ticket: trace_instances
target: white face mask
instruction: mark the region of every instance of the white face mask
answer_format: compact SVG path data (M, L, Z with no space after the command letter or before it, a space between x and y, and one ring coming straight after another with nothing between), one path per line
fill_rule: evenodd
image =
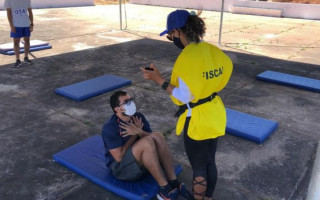
M136 112L136 106L133 101L130 102L124 105L125 113L126 115L131 116L135 114Z

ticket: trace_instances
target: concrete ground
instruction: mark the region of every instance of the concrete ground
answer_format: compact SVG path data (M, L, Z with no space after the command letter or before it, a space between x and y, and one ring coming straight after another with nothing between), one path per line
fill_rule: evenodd
M154 129L163 132L166 136L176 162L185 166L180 178L190 186L192 171L185 154L182 139L174 134L176 120L173 115L176 109L171 102L169 96L156 85L143 79L139 67L154 63L168 79L179 50L172 44L157 35L164 30L167 13L175 9L126 4L127 29L123 31L119 30L118 5L88 7L34 10L35 28L32 38L48 41L54 48L33 53L37 58L31 66L24 65L18 69L10 68L14 61L14 56L0 55L0 108L2 120L0 127L0 199L50 200L89 199L94 200L109 199L116 200L121 198L99 187L53 161L52 155L86 138L99 133L104 122L111 113L107 103L111 93L107 93L81 102L76 102L55 94L55 88L107 74L115 74L132 80L133 84L125 89L136 98L138 110L145 114ZM222 42L221 48L230 56L234 63L234 70L230 82L220 94L226 106L236 110L279 122L279 127L261 146L228 134L220 139L216 159L219 172L219 178L214 196L214 200L302 200L306 197L317 146L320 136L320 94L312 92L255 80L256 75L266 70L271 70L313 78L320 79L320 38L319 33L320 21L240 15L225 13L224 20ZM216 12L203 12L207 26L206 40L216 45L218 38L220 14ZM0 43L10 42L8 22L4 11L0 11Z

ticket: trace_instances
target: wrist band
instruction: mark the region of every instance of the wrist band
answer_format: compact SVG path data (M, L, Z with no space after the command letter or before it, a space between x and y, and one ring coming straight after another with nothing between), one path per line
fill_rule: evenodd
M166 81L162 84L161 88L164 90L168 90L167 89L169 85L170 84Z

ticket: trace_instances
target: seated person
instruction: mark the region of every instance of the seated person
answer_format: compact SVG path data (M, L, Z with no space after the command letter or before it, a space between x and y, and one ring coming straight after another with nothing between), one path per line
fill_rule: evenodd
M109 120L107 120L102 129L102 136L106 150L106 156L110 159L106 166L111 169L112 173L117 179L127 181L134 181L140 178L149 172L160 186L160 190L157 196L158 199L163 200L169 200L176 199L179 193L184 196L190 193L186 191L184 183L179 182L175 174L174 167L169 148L163 135L158 132L152 132L150 125L146 118L140 113L136 111L136 107L131 97L125 91L116 91L110 98L110 105L114 113Z

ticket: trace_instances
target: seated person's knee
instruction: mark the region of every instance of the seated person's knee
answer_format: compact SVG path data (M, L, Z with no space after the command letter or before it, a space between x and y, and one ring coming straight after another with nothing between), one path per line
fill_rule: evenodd
M152 138L151 138L149 136L141 138L138 145L141 146L145 147L143 148L149 148L147 149L153 148L155 147L155 143L153 142Z
M152 132L154 133L150 134L150 138L151 137L157 140L161 140L165 141L165 139L162 133L158 132Z

